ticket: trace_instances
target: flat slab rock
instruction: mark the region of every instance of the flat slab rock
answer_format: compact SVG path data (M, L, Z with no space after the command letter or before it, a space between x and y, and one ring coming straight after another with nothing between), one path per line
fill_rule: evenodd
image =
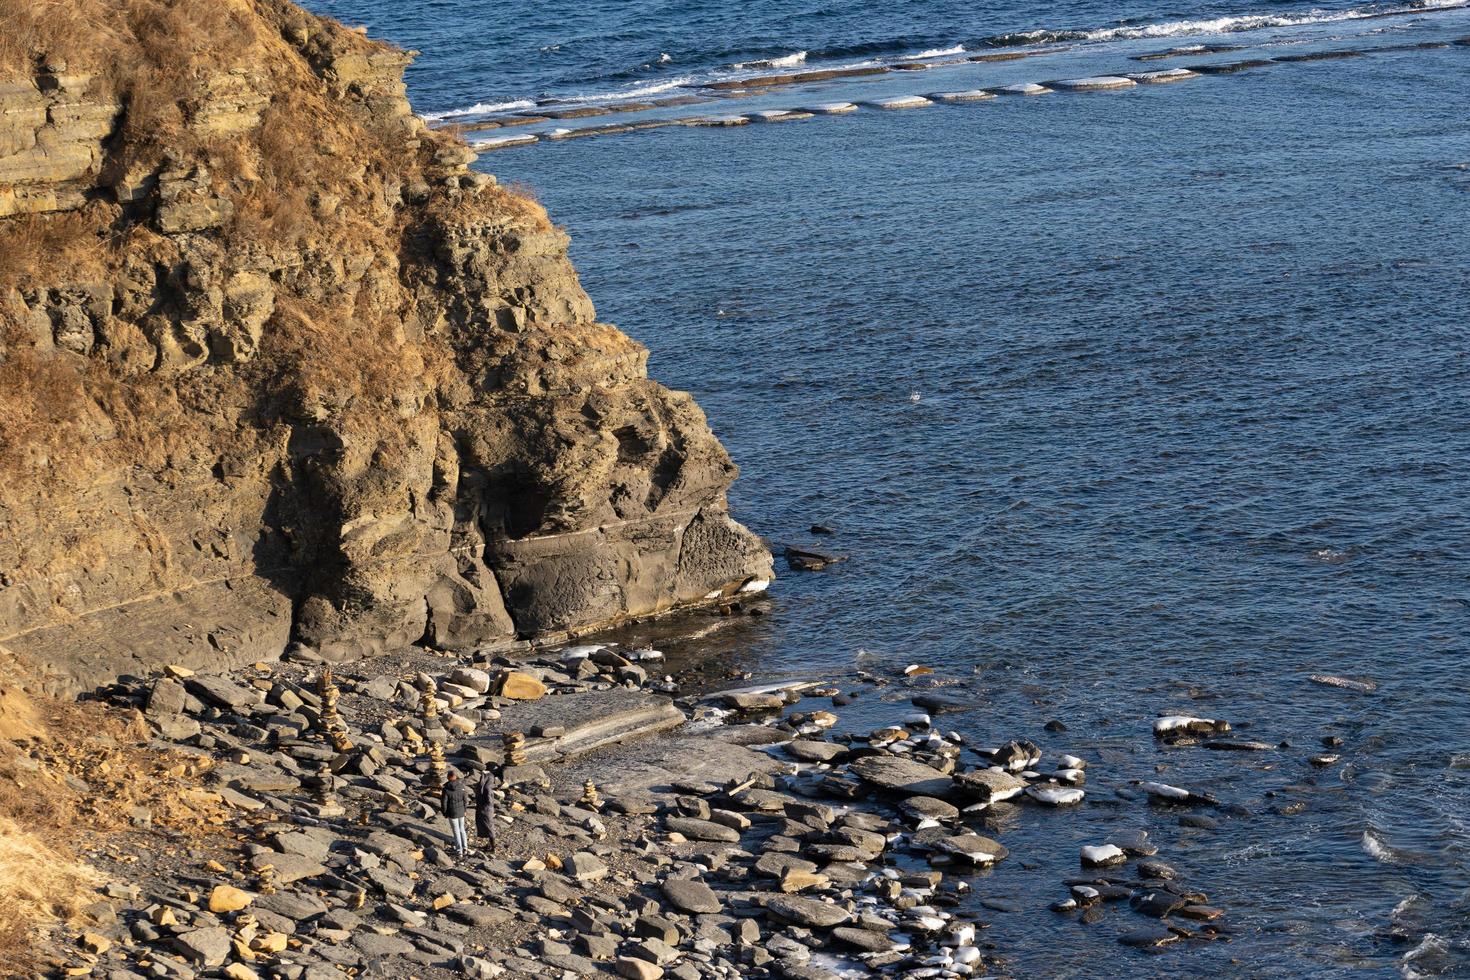
M740 736L739 729L716 729L704 734L651 740L620 752L615 772L609 772L598 784L608 799L649 796L659 789L676 783L709 782L718 785L745 778L754 772L770 772L780 767L781 762L770 754L756 750L730 740Z
M789 896L780 896L769 899L766 904L767 911L785 921L811 928L831 928L847 922L852 918L851 913L839 906L816 900Z
M724 843L737 843L740 839L740 833L734 828L711 821L688 817L669 816L666 820L666 825L669 830L681 834L685 837L694 840Z
M949 795L954 784L951 777L917 761L894 756L868 756L851 763L850 770L861 779L883 790L910 795L942 797Z
M1028 785L1024 779L997 767L993 767L960 773L953 777L954 785L959 792L980 802L999 802L1020 795Z
M789 753L799 759L806 761L829 763L847 754L849 750L844 746L836 743L806 740L794 740L786 745L786 749Z
M504 709L500 719L481 730L487 734L512 731L561 730L554 738L528 739L526 749L527 760L535 762L558 758L571 758L620 741L673 728L684 723L686 717L668 698L659 695L624 690L575 693L516 703Z

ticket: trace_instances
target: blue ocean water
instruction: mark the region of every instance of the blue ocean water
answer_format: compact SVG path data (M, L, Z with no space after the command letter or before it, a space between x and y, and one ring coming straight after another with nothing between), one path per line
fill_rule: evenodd
M995 833L1017 856L974 883L977 896L1015 900L1019 913L983 909L987 939L1019 975L1470 975L1470 688L1465 679L1470 588L1470 47L1411 47L1470 35L1467 11L1255 3L861 4L454 4L337 0L316 7L423 53L408 78L423 113L640 91L691 91L742 63L806 53L805 68L964 48L1066 47L1034 58L836 81L730 101L724 112L1177 66L1189 58L1139 65L1130 56L1177 45L1236 44L1214 62L1333 49L1374 53L1106 93L1053 95L722 129L674 127L509 148L482 157L481 168L530 186L574 237L574 258L601 315L650 345L652 374L695 395L743 471L731 497L739 518L777 543L808 543L813 522L838 532L816 542L851 559L823 573L782 575L770 614L709 638L719 663L765 674L919 662L964 679L978 710L942 720L984 744L1019 736L1090 759L1088 804L1070 813L1026 813ZM1077 847L1134 826L1149 828L1169 863L1225 910L1232 941L1183 944L1155 957L1116 944L1139 917L1122 906L1091 926L1046 911L1077 870ZM1228 718L1248 737L1286 746L1269 754L1156 749L1148 722L1163 711ZM1207 788L1232 805L1211 831L1113 792L1148 778ZM853 725L901 707L890 688L842 712ZM1371 695L1313 683L1313 673L1374 681ZM1336 766L1309 766L1326 736L1344 739Z

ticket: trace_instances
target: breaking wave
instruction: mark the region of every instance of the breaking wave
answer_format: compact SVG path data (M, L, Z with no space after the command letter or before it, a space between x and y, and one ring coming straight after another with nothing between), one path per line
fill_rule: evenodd
M734 63L729 67L742 70L751 69L779 68L792 67L805 63L809 52L802 50L785 56L768 59Z

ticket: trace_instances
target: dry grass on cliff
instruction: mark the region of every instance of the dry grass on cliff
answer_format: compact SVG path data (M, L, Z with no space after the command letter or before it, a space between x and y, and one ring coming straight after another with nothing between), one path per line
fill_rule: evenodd
M4 410L0 414L0 471L11 475L37 457L48 457L66 446L73 427L88 404L82 375L73 361L39 353L20 333L19 326L9 325L0 336L0 390Z
M199 760L146 748L147 731L136 716L95 703L62 702L23 692L20 684L31 672L0 648L0 776L0 976L30 975L38 953L37 934L56 923L72 920L95 898L102 877L79 858L79 848L106 848L115 835L129 829L128 812L131 806L147 806L156 825L172 836L208 833L221 822L218 803L196 789L202 770Z
M54 214L28 214L9 217L0 222L0 286L25 288L54 280L57 269L72 269L92 258L99 248L101 222L98 208L87 208L80 211Z
M237 0L0 0L0 78L23 78L33 74L42 58L64 60L68 72L95 72L113 75L119 81L138 67L140 61L151 55L155 64L170 64L183 73L220 54L223 47L243 51L254 39L248 5Z

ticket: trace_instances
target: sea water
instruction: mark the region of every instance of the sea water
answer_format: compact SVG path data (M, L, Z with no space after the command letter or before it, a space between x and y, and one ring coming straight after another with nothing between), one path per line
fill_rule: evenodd
M1470 35L1470 14L1448 3L1427 7L1072 0L1062 3L466 4L333 0L316 7L422 53L408 77L414 104L428 116L476 121L552 99L565 106L698 91L707 82L835 65L952 59L995 50L1049 51L1017 62L960 64L771 91L670 113L733 113L1337 50L1368 53L1103 93L1069 93L720 129L671 127L498 150L477 166L532 188L574 238L573 256L601 316L648 344L655 378L693 392L743 471L731 495L737 517L778 544L816 545L850 558L822 573L785 572L771 592L773 610L708 638L713 663L766 676L922 665L963 682L976 710L937 719L982 745L1020 736L1089 759L1086 803L1065 813L1028 808L994 833L1014 855L974 882L977 899L1009 899L1019 912L979 907L987 941L1018 976L1469 974L1470 690L1465 674L1470 596L1470 46L1418 47ZM1115 941L1144 921L1123 905L1090 926L1046 911L1078 869L1078 847L1146 827L1170 864L1225 911L1234 939L1141 954ZM1242 737L1283 746L1267 754L1156 748L1150 719L1173 712L1230 719ZM1231 804L1212 831L1179 827L1178 814L1115 794L1140 778L1196 786ZM886 687L841 710L844 725L898 716L908 692ZM1240 46L1241 51L1140 63L1134 56L1190 45ZM1319 770L1306 762L1330 735L1343 739L1339 763ZM1313 673L1376 682L1371 694L1312 682Z

